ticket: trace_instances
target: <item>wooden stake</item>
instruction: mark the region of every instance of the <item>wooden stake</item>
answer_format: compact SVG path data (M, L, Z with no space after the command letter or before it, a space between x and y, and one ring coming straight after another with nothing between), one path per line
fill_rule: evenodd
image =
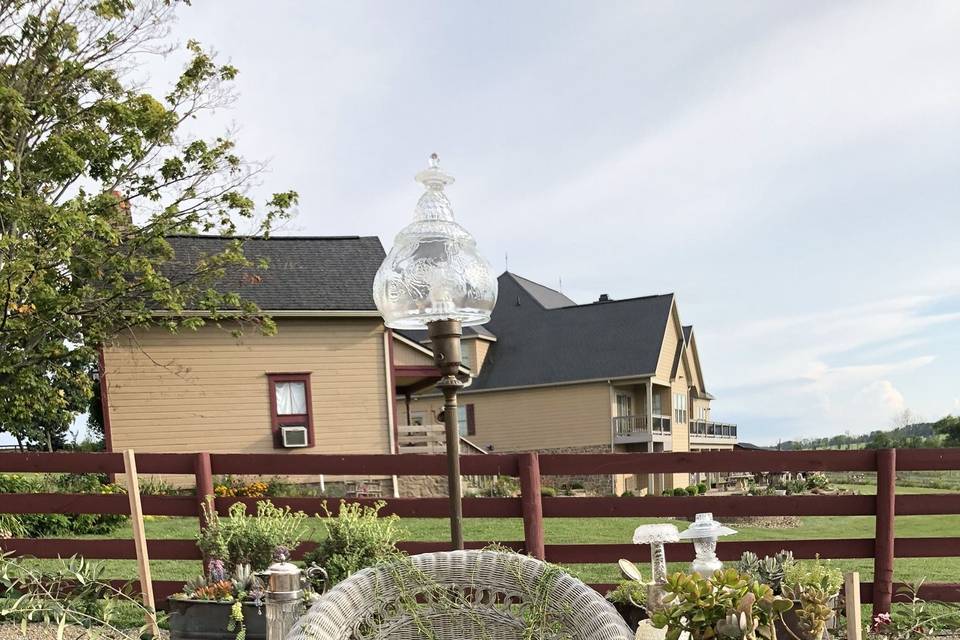
M844 576L845 588L845 608L846 614L847 640L862 640L861 598L860 597L860 580L858 572L847 572Z
M144 606L147 608L146 621L150 628L154 638L159 638L159 628L157 623L156 612L149 561L139 486L134 450L128 448L124 453L124 459L127 490L129 498L131 521L138 565L138 570Z

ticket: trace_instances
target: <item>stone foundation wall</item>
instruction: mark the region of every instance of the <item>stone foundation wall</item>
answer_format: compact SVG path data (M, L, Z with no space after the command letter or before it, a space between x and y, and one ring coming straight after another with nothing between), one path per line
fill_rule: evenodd
M446 476L401 476L397 478L399 495L402 497L411 497L415 498L424 497L439 497L448 495L448 482Z
M583 475L573 474L558 476L542 476L542 485L556 488L559 492L564 485L568 488L572 486L581 485L587 494L596 495L613 495L613 475ZM591 446L544 449L535 450L540 454L565 454L588 453L610 453L610 445L595 445Z

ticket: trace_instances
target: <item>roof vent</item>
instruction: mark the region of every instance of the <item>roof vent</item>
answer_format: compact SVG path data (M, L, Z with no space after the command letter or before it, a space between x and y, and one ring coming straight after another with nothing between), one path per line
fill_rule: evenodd
M601 294L597 302L610 302L611 300L608 294L604 293L605 294Z

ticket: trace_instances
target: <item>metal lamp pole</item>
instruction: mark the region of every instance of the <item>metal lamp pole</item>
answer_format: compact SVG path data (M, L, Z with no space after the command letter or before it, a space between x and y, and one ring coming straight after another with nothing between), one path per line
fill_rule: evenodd
M457 395L463 384L457 376L461 360L461 341L462 329L461 322L457 320L438 320L428 324L428 336L431 340L435 361L441 372L441 378L436 385L444 395L444 416L450 510L451 541L455 549L464 549L460 467L459 452L459 424Z

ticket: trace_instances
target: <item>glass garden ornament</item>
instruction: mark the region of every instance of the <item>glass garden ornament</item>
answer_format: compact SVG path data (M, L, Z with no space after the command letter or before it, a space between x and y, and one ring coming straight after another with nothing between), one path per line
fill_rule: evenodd
M679 534L679 538L692 541L695 548L695 559L691 565L691 570L706 578L711 577L715 571L722 569L723 564L716 555L717 542L719 537L735 534L736 531L719 523L713 519L712 513L698 513L693 524L684 531Z

